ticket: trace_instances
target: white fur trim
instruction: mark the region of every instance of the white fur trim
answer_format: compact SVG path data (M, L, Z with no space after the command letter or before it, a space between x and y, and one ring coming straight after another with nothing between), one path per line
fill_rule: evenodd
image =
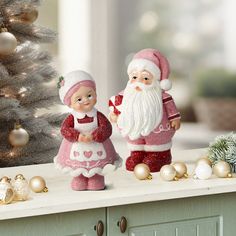
M64 80L64 84L59 90L59 95L62 102L63 103L64 103L64 99L67 93L72 87L78 83L83 81L86 80L94 81L92 77L86 72L79 70L75 71L73 71L69 73L64 76L63 75Z
M117 168L121 167L123 161L117 153L117 160L113 163L115 164L108 164L102 168L98 167L88 170L84 168L73 169L73 168L65 166L63 166L60 164L59 164L57 160L58 156L55 156L54 158L54 162L56 169L60 170L64 174L68 174L74 177L78 176L82 174L84 176L89 178L95 175L95 174L106 175L106 174L116 170Z
M118 159L114 162L113 166L112 164L108 164L103 168L102 173L103 175L107 175L107 174L112 172L116 170L121 167L123 162L122 158L120 158L120 157L117 153L117 157Z
M88 117L96 117L97 115L97 110L98 109L94 108L90 111L85 113L81 112L78 112L74 110L71 111L71 114L78 119L82 119L85 118L86 114Z
M160 81L160 85L161 89L165 90L166 91L170 90L172 87L172 82L168 79L164 79Z
M130 151L144 151L144 145L137 145L129 143L128 142L127 146Z
M128 149L131 151L148 151L146 152L164 151L169 150L172 146L172 142L168 142L170 143L159 145L137 145L128 143Z
M171 149L172 145L172 142L170 142L165 144L159 145L146 145L144 146L144 150L148 152L151 151L155 151L153 152L158 151L165 151Z
M159 68L156 64L149 60L145 59L133 59L129 64L127 69L127 73L130 74L132 71L137 70L141 71L142 70L146 70L153 74L154 78L158 80L160 80L160 73L161 73Z

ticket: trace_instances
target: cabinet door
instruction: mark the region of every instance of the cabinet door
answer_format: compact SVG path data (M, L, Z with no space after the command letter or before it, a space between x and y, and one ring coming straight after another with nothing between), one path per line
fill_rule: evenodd
M153 202L123 206L112 207L107 209L107 235L116 236L120 236L124 235L129 236L224 236L230 236L235 235L236 229L235 219L236 217L236 206L235 201L236 197L236 193L231 193L229 194L225 194L206 196L164 201ZM127 220L127 228L125 232L121 234L118 223L123 215Z
M101 209L90 210L74 212L69 212L65 213L55 214L33 217L29 217L17 219L5 220L0 221L0 235L3 236L65 236L96 236L97 234L94 228L100 219L104 225L104 236L106 235L105 228L106 228L105 209L101 207Z
M179 221L170 223L153 224L153 225L146 226L134 227L129 230L129 234L133 236L187 236L215 236L219 235L219 221L220 221L219 217L212 217L208 218L205 218L190 220Z

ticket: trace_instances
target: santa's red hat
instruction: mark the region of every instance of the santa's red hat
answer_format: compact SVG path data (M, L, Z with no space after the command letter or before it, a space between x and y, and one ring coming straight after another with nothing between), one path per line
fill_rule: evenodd
M166 90L170 90L172 86L171 82L168 78L170 70L168 61L167 60L158 50L152 49L144 49L135 54L132 60L128 66L127 72L129 75L132 71L137 70L146 70L153 74L154 78L155 78L160 81L160 85L161 89Z

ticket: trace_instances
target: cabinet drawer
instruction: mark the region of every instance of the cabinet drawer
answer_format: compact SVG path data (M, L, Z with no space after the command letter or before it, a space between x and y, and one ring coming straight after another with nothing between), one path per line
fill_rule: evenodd
M100 208L100 209L72 212L63 213L32 217L21 218L19 219L4 220L0 221L0 235L3 236L65 236L95 236L97 235L94 227L100 219L104 224L104 231L105 229L106 222L105 215L105 208ZM107 234L104 232L104 236Z
M129 236L194 236L230 236L235 235L236 229L235 219L236 205L236 193L230 193L226 194L221 194L198 197L169 200L139 204L108 208L107 215L107 222L108 226L107 231L107 235L116 236L120 236L124 235ZM127 228L125 232L121 233L118 223L123 215L127 221Z

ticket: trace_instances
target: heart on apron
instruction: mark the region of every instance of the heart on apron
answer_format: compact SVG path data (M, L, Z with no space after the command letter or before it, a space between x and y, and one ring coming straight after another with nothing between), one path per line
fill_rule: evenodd
M93 152L91 151L84 151L84 155L86 158L90 158L92 156Z
M104 151L99 151L97 152L98 156L102 156L103 152Z
M74 157L79 157L80 153L79 155L79 152L74 151Z

